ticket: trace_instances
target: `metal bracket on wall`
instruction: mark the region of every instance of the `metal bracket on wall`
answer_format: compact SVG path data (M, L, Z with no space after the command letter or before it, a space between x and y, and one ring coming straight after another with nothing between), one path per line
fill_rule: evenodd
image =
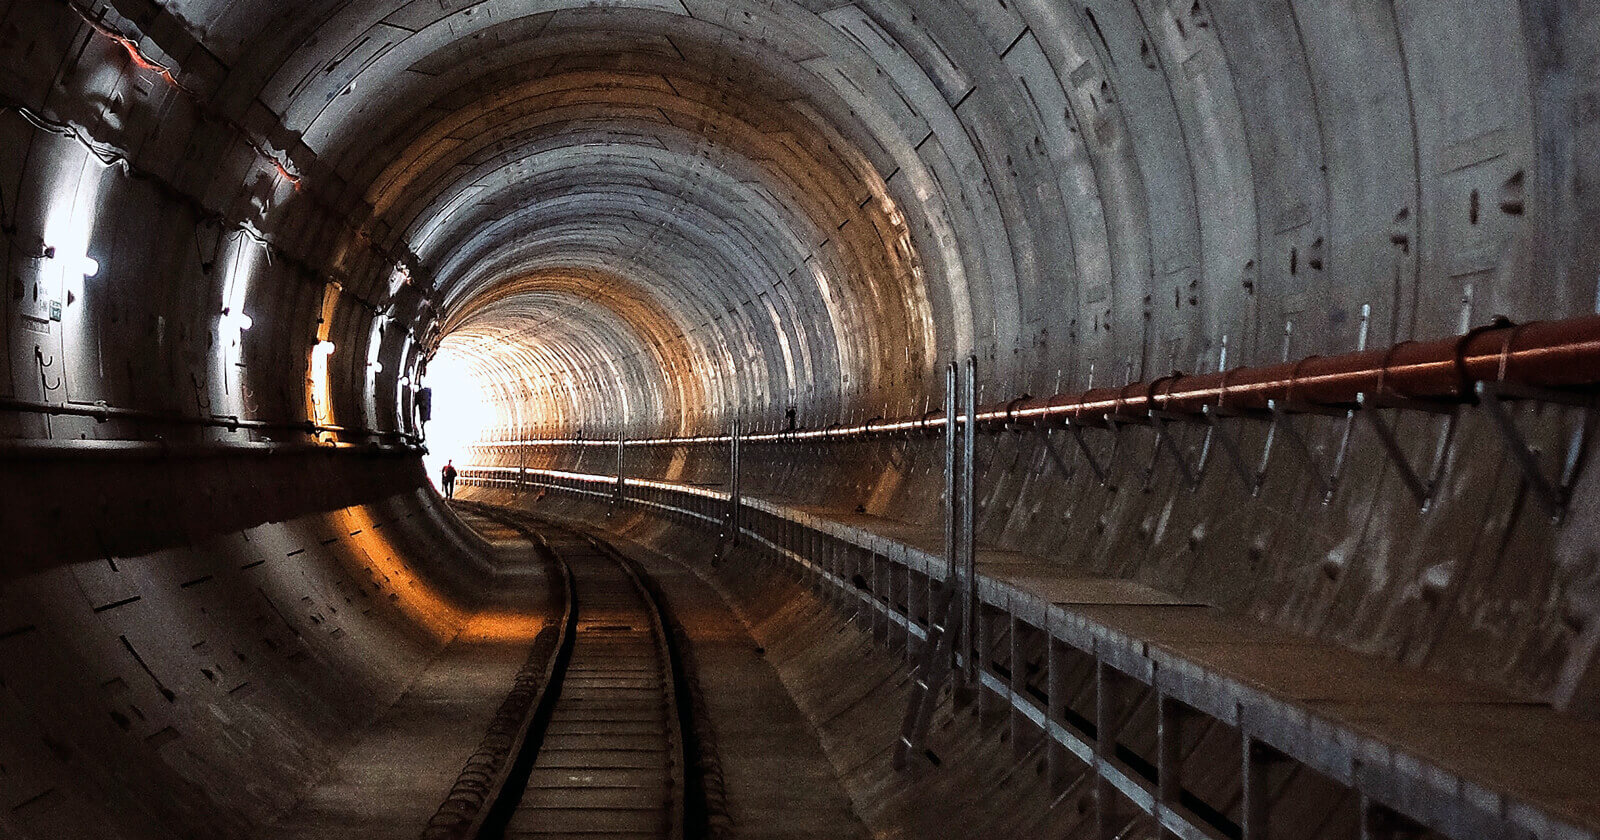
M62 383L61 375L57 375L55 383L51 385L47 370L55 365L56 361L53 353L47 360L41 346L35 344L35 359L43 392L45 394L60 388Z
M1309 469L1312 477L1321 492L1325 503L1331 499L1335 489L1335 483L1330 473L1322 470L1317 455L1293 423L1292 416L1299 414L1314 414L1336 417L1343 417L1347 412L1326 407L1297 403L1286 403L1269 399L1268 404L1270 416L1268 433L1256 479L1256 493L1264 483L1276 441L1280 434L1287 438Z
M1450 448L1458 425L1459 411L1455 404L1412 400L1362 393L1357 395L1357 403L1378 436L1384 450L1397 469L1402 479L1415 498L1421 511L1429 511L1442 481L1447 467ZM1428 477L1424 479L1413 466L1401 446L1393 428L1383 417L1379 409L1413 410L1446 417L1446 424L1435 451L1434 461Z
M1114 465L1120 442L1120 435L1113 444L1111 463L1103 465L1095 456L1084 437L1082 431L1084 424L1069 418L1065 421L1065 426L1072 434L1079 449L1084 456L1100 484L1109 490L1115 491L1116 487L1112 480L1109 468ZM1116 430L1113 425L1112 430L1114 434Z
M1050 436L1050 427L1043 423L1032 426L1034 431L1040 439L1048 457L1056 468L1061 478L1065 481L1070 481L1075 474L1075 470L1071 468L1056 446Z
M1177 442L1167 425L1168 420L1191 421L1192 416L1154 410L1149 412L1149 420L1157 436L1157 452L1147 470L1144 488L1148 490L1156 470L1155 458L1159 457L1159 449L1167 451L1180 472L1186 486L1192 489L1197 487L1204 474L1206 450L1202 448L1201 461L1192 468L1185 454L1179 447Z
M1506 448L1521 469L1525 482L1543 502L1553 521L1559 523L1564 517L1574 483L1586 457L1590 433L1595 423L1594 398L1588 395L1533 388L1498 382L1479 381L1474 388L1480 403L1487 411ZM1547 477L1539 462L1539 451L1529 444L1504 405L1506 401L1523 399L1584 408L1584 418L1569 440L1568 449L1559 476L1554 480Z
M1201 464L1208 462L1213 441L1220 443L1222 450L1227 457L1231 466L1252 496L1259 494L1260 484L1259 477L1251 471L1244 458L1240 444L1235 437L1221 422L1224 418L1238 416L1213 406L1204 406L1202 415L1209 427Z

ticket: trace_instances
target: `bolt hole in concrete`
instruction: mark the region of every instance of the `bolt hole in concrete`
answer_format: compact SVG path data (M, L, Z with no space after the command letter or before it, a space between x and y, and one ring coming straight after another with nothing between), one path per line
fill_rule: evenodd
M795 816L825 813L884 837L1150 836L1181 821L1183 836L1329 840L1408 833L1395 808L1459 836L1600 837L1600 628L1591 599L1600 471L1583 463L1599 370L1600 2L1124 0L170 0L0 0L0 476L0 838L414 837L548 626L541 552L437 499L441 466L455 461L464 498L580 518L685 562L653 568L689 604L730 786L747 836L836 837ZM976 715L940 712L925 778L889 777L885 760L915 681L906 663L942 568L943 455L931 431L945 394L944 363L981 358L971 533L990 608L971 610ZM992 427L1071 418L1077 443L1048 458L1049 435L991 435ZM587 616L614 644L645 625L595 608ZM752 714L751 685L788 704L784 717ZM720 440L736 422L751 437L732 459ZM714 587L730 591L748 624L727 617ZM846 431L872 417L904 419L870 434ZM525 446L582 437L616 446ZM1023 779L1042 753L1049 785ZM1092 830L1071 811L1098 802ZM1516 325L1471 332L1497 313Z

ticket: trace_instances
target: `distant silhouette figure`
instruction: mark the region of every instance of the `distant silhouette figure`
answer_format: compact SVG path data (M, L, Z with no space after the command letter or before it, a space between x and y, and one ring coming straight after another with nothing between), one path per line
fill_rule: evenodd
M454 493L454 486L457 475L457 471L453 464L453 459L442 468L441 473L444 494L447 499L453 499Z

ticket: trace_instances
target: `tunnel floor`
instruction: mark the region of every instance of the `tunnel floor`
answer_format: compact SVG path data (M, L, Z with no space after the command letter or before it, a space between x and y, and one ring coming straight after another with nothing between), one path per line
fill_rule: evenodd
M261 838L410 838L421 835L483 737L542 629L561 620L548 569L525 537L502 523L459 507L461 517L486 540L496 572L492 587L473 616L394 703L377 713L349 750L309 788L282 819L258 833ZM679 563L638 544L618 541L615 546L659 588L692 652L696 710L715 755L716 778L708 819L721 830L752 838L847 838L868 836L807 718L797 707L746 626L710 584ZM529 809L524 809L501 836L552 836L557 827L528 826ZM605 830L601 814L593 826L566 826L582 836L653 836Z
M294 808L278 823L257 835L264 838L387 838L416 836L434 813L504 697L536 634L550 620L544 608L549 581L519 535L478 516L467 519L491 544L497 577L479 610L393 705L381 711L339 762L312 785Z
M868 838L869 832L852 810L849 799L812 726L739 616L735 614L711 584L680 564L640 544L613 537L614 543L637 561L663 589L692 646L705 714L714 732L725 792L723 817L740 838Z

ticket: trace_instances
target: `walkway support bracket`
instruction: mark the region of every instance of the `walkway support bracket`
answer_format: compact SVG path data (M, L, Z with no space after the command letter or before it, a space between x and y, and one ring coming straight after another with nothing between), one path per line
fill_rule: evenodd
M1066 461L1050 436L1050 428L1046 425L1040 424L1035 426L1034 431L1040 440L1048 458L1054 465L1063 481L1070 481L1075 474L1075 470Z
M742 430L739 420L733 420L730 426L729 443L730 475L729 484L730 490L726 528L729 546L738 546L742 526L740 512L742 502L741 465Z
M1203 410L1203 417L1209 428L1207 442L1207 454L1202 457L1203 462L1209 457L1210 444L1213 439L1219 443L1231 466L1249 493L1253 496L1259 495L1260 483L1259 478L1246 463L1241 446L1231 431L1225 427L1221 421L1225 418L1234 416L1219 408L1207 405Z
M1268 433L1256 479L1255 491L1257 495L1266 478L1275 444L1280 434L1288 440L1308 468L1313 480L1322 494L1324 503L1330 500L1335 490L1335 484L1331 472L1324 472L1315 452L1294 424L1292 417L1297 414L1316 414L1341 417L1345 416L1345 411L1336 411L1319 406L1300 403L1287 403L1269 399L1268 408L1270 415Z
M1481 381L1474 386L1480 405L1485 408L1506 449L1520 468L1527 486L1532 489L1546 508L1553 521L1559 523L1564 517L1574 483L1586 457L1589 440L1595 423L1594 398L1585 394L1554 391L1501 382ZM1531 400L1583 408L1584 418L1573 434L1559 475L1553 479L1547 477L1539 462L1539 452L1529 444L1504 404L1511 400Z
M1447 466L1450 446L1454 439L1459 417L1458 405L1444 403L1379 397L1365 393L1357 395L1357 404L1379 438L1382 448L1397 469L1402 480L1415 498L1420 510L1425 512L1429 510L1442 483ZM1383 416L1380 409L1414 410L1446 417L1447 421L1436 448L1433 465L1427 478L1423 478L1412 465L1393 428Z
M1067 429L1071 432L1080 451L1085 458L1100 484L1107 489L1113 491L1117 490L1110 472L1111 464L1102 465L1096 457L1084 438L1082 429L1085 424L1072 418L1066 418L1064 422ZM1116 445L1113 449L1113 463L1115 459Z
M616 449L616 479L612 503L613 507L621 506L625 500L625 479L624 458L626 443L626 438L618 438Z
M1167 412L1152 410L1148 415L1157 437L1157 448L1167 451L1183 478L1184 485L1192 489L1198 485L1205 469L1204 450L1199 464L1195 467L1190 466L1187 456L1179 447L1167 423L1172 420L1192 420L1190 416L1178 415ZM1147 490L1156 472L1156 459L1160 456L1158 451L1146 472L1145 487Z

